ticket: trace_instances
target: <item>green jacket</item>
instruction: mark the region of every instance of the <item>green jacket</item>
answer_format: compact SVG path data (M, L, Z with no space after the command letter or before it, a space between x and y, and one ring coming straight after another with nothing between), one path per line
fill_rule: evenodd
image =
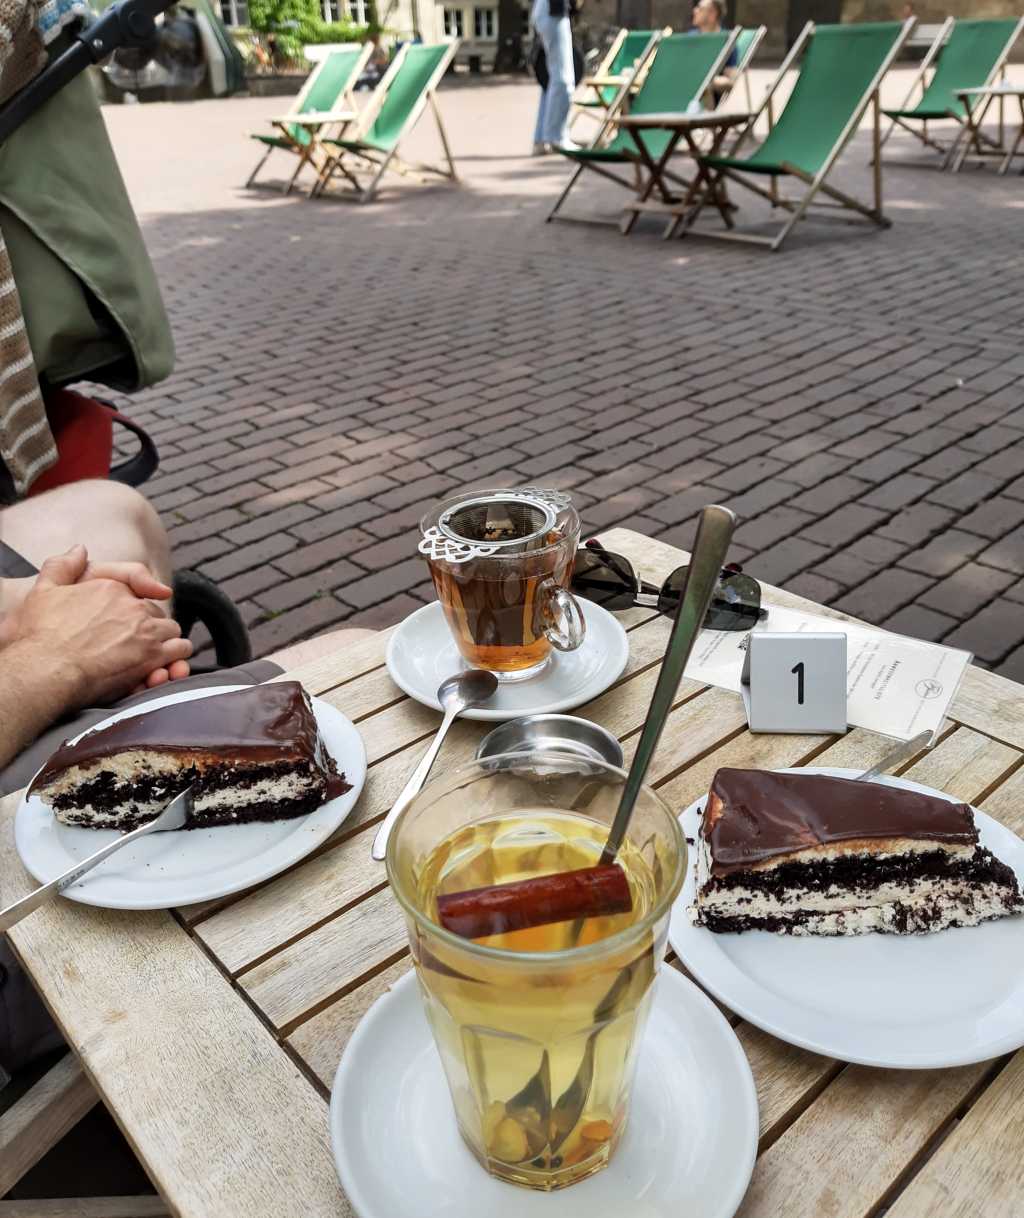
M0 148L0 224L8 249L37 370L42 380L56 386L87 378L130 392L165 378L174 367L173 341L154 272L114 157L91 81L83 74L50 100Z

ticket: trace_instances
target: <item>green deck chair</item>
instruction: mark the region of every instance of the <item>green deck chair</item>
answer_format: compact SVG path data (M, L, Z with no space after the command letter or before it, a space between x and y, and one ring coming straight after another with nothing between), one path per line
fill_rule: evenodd
M719 102L719 109L741 82L745 92L745 105L749 112L753 107L749 71L753 58L767 34L767 27L763 25L753 28L739 28L735 47L737 62L732 87L727 95Z
M874 133L876 157L879 145L880 115L878 95L881 82L915 24L913 17L904 23L895 22L816 26L809 21L792 48L761 108L769 107L773 92L801 53L805 52L798 79L785 107L758 150L746 158L734 155L758 119L753 115L731 156L701 157L701 166L709 175L708 186L684 224L687 232L710 197L721 190L724 178L734 181L788 211L791 215L774 236L734 232L708 232L704 235L763 244L776 251L799 219L805 215L820 191L835 201L817 206L852 209L885 228L891 223L882 213L880 166L876 164L874 207L869 207L830 185L826 180L843 149L855 133L872 98L875 105ZM785 176L797 178L809 187L801 199L788 199L778 194L778 179ZM771 177L770 190L758 185L749 175ZM668 235L685 222L681 216Z
M652 38L671 31L640 30L632 31L621 29L608 52L592 76L584 78L580 85L581 94L573 103L573 114L570 120L570 128L576 119L583 115L601 120L616 98L623 82L620 78L615 84L600 84L599 82L610 77L623 78L627 73L632 76L636 64L643 59Z
M434 93L457 51L458 41L431 45L407 44L401 47L360 118L358 133L352 138L324 139L332 151L315 188L315 193L322 194L336 173L340 173L352 186L361 202L368 202L374 197L384 173L389 169L423 181L425 174L433 174L454 182L458 178ZM433 111L448 168L407 163L397 155L401 141L414 128L428 104ZM358 176L361 168L369 168L373 174L364 186Z
M630 114L685 112L691 103L703 97L730 54L737 37L736 31L696 36L674 35L662 38L651 49L649 62L642 62L636 71L645 73L641 86L628 104ZM555 150L575 163L576 169L546 219L586 219L599 223L608 221L591 217L559 217L560 209L576 183L587 169L631 190L636 189L642 159L633 136L616 125L615 116L620 104L624 104L629 85L624 85L592 147L576 149L559 148ZM665 150L671 137L668 131L644 131L641 137L652 158L657 159ZM632 166L638 175L632 180L615 172L612 166Z
M992 84L1004 69L1007 58L1024 29L1024 19L955 20L948 17L925 57L901 108L883 110L892 121L881 143L885 143L897 125L943 155L943 167L949 164L965 134L966 109L956 90L986 87ZM950 146L944 145L928 134L928 121L954 118L960 128ZM923 94L915 107L909 104L919 86ZM931 79L926 85L926 76L933 63L937 63Z
M343 102L345 111L354 111L355 105L353 90L373 50L372 44L346 46L328 53L310 74L296 98L289 114L273 122L277 129L274 134L252 134L251 138L267 147L246 183L246 187L251 187L264 164L276 148L298 156L298 163L283 192L288 194L305 165L312 164L319 171L324 159L319 132L324 125L335 127L345 122L345 114L338 113L339 102ZM332 122L331 115L336 113L340 116Z

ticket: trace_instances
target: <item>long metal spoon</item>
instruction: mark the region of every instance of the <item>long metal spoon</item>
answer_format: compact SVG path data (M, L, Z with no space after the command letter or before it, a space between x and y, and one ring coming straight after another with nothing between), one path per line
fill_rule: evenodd
M720 577L735 524L735 515L729 510L713 504L702 511L694 545L677 612L645 722L601 859L601 865L613 862L624 839L630 817L675 697L686 665ZM572 1081L552 1107L546 1133L552 1150L557 1149L577 1124L589 1098L598 1026L589 1036L580 1065ZM532 1150L530 1121L538 1096L547 1096L544 1061L539 1072L506 1105L506 1112L526 1129ZM612 1013L623 978L621 973L595 1011L593 1022L600 1025ZM570 941L577 942L583 925L582 919L574 925Z
M685 668L719 580L735 525L735 514L722 506L711 505L702 509L696 539L680 597L680 601L656 685L616 814L600 859L600 865L613 863L624 839L634 806L676 695Z
M375 836L371 852L373 859L381 860L385 858L387 843L394 824L403 810L424 785L448 731L459 714L490 699L497 690L498 682L493 673L482 669L474 669L459 673L445 680L437 690L437 698L444 712L444 718L431 745L415 769Z
M62 893L100 863L124 847L150 834L183 828L192 810L192 796L190 787L173 799L156 818L112 841L55 879L0 911L0 933L4 932L50 899Z

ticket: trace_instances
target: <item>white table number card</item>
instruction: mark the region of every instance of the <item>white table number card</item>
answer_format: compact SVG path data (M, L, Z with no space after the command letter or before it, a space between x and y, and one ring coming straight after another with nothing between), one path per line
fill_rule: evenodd
M847 636L843 633L770 633L752 632L749 637L743 666L741 691L751 731L783 733L844 733L847 727Z

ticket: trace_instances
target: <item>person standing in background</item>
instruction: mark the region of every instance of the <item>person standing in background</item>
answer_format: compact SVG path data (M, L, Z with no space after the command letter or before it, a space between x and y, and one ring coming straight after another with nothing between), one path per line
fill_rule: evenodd
M534 0L531 20L544 51L548 80L541 97L534 134L533 155L542 155L554 147L573 147L567 126L575 80L570 19L571 0Z

